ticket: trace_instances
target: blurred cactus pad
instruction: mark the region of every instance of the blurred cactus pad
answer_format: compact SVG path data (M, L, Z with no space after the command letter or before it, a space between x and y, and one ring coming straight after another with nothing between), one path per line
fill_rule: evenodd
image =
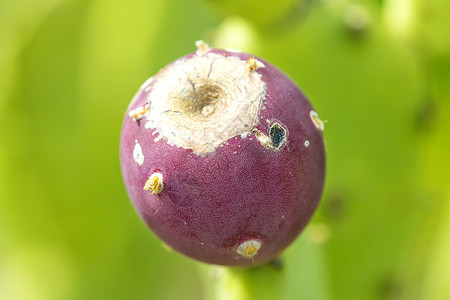
M349 299L428 300L450 299L450 20L450 0L135 0L123 1L89 0L2 0L0 9L0 300L115 299L272 299L345 300ZM240 49L266 59L288 74L301 88L325 122L324 132L327 154L327 173L324 193L317 211L307 228L276 262L255 268L227 268L204 265L171 251L154 236L137 216L127 196L119 168L119 135L126 108L139 86L171 61L195 50L194 41L201 39L216 48Z

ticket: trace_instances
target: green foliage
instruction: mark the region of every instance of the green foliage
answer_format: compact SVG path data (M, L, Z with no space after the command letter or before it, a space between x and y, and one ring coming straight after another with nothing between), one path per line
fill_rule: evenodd
M0 1L0 215L0 299L286 299L449 299L450 188L450 85L449 0L277 1L134 0L123 2L74 0L18 1ZM204 39L216 47L240 48L271 61L292 77L309 97L322 119L327 120L325 132L328 164L326 187L321 205L311 224L298 240L282 255L281 266L268 265L250 269L232 269L204 266L165 249L139 220L130 204L123 186L118 161L118 146L121 123L128 103L140 84L170 61L194 50L194 40Z
M304 0L286 0L270 1L248 0L202 0L208 2L213 7L215 7L218 12L223 15L236 15L245 18L258 25L265 27L273 25L283 19L287 15L296 10L306 1Z

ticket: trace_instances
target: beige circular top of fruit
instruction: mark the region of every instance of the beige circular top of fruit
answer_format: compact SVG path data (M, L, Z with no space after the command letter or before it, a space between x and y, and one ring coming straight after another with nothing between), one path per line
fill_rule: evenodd
M194 56L180 60L160 71L154 78L149 89L148 102L148 107L141 110L148 121L145 126L148 129L154 129L156 140L163 139L169 144L175 146L193 150L197 154L205 154L213 152L221 144L233 137L247 132L251 133L259 121L259 112L266 93L266 87L256 70L265 66L254 58L243 60L236 57L226 57L220 54L206 51L198 51Z

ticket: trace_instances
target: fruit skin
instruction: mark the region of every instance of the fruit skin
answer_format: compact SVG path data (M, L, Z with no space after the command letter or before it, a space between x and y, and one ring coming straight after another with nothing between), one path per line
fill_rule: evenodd
M146 117L139 120L126 116L123 124L120 146L121 169L128 193L137 212L147 225L170 247L192 258L208 263L233 266L254 266L268 261L279 255L298 235L310 219L319 201L322 192L325 172L325 154L322 132L314 124L310 116L313 108L296 84L274 66L259 58L255 58L266 66L256 70L266 85L266 93L256 128L266 135L275 121L287 130L286 144L276 150L265 148L253 134L246 137L238 135L230 139L210 153L199 155L190 150L169 145L164 139L156 141L152 129L145 129ZM140 89L128 107L128 112L145 106L153 85L158 80L154 80ZM156 172L163 174L164 188L159 194L143 189L149 177ZM250 240L258 241L261 245L253 257L245 257L237 252L239 245ZM253 55L209 48L208 53L237 57L245 62ZM137 140L145 158L141 165L135 162L133 154ZM199 54L195 52L176 61L191 58Z

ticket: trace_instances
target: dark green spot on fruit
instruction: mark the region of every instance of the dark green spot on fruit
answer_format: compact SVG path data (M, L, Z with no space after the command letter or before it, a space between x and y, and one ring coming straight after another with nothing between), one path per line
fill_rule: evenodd
M276 123L270 127L269 135L272 142L273 147L275 148L279 148L283 143L286 137L286 132L285 130L280 124Z

